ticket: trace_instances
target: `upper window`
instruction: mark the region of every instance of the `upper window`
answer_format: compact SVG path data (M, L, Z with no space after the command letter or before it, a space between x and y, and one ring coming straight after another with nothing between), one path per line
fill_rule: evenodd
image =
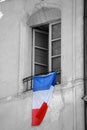
M29 18L27 22L27 23L29 26L29 42L30 46L33 45L32 48L33 49L28 51L32 54L31 59L33 60L30 60L30 62L32 66L30 67L29 76L24 78L23 80L24 86L24 91L31 90L32 88L32 76L35 75L39 75L48 73L54 71L60 72L57 76L56 81L57 84L61 83L61 20L61 10L58 8L54 8L54 6L49 8L49 4L48 7L43 7L33 12L31 16ZM31 35L33 31L33 36L31 36Z
M56 83L57 81L57 84L61 83L61 21L59 19L58 21L47 24L42 25L34 27L33 29L32 27L33 31L33 75L35 75L44 74L49 72L54 71L60 72L57 76Z

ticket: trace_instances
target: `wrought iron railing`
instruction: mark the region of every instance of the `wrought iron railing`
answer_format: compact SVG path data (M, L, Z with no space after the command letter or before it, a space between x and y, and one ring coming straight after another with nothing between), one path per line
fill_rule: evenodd
M32 84L33 76L29 76L23 79L23 92L25 92L31 90L32 90ZM58 70L57 75L61 75L61 71L59 71ZM37 76L46 74L48 73L43 73L45 74L42 73L40 74L35 75ZM60 82L59 80L59 83L57 81L56 84L57 84L61 83ZM49 73L51 73L50 71Z

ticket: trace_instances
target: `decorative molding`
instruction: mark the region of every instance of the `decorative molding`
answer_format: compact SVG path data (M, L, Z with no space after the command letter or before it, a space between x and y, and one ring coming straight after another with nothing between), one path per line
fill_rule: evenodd
M61 9L62 6L60 5L62 5L60 0L57 2L51 2L48 0L40 0L40 2L36 3L34 6L33 10L30 12L29 13L30 16L34 13L40 9L45 8L57 8Z

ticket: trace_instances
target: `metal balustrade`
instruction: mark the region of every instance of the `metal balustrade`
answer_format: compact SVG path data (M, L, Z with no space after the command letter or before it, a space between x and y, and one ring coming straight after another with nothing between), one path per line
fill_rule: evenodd
M33 76L30 76L23 79L23 92L29 91L32 90L32 86ZM41 74L43 73L35 75L38 76L47 74L48 73ZM57 75L61 75L61 71L59 71L58 70ZM56 84L61 84L58 82L56 82ZM50 71L49 73L51 73Z

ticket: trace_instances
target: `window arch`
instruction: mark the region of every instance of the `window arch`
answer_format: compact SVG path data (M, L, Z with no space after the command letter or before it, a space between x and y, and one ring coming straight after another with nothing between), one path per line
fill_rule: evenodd
M51 21L52 21L56 20L61 19L61 12L59 8L50 8L42 7L42 8L38 10L29 17L28 21L28 25L31 26L35 26L40 24L49 23Z

